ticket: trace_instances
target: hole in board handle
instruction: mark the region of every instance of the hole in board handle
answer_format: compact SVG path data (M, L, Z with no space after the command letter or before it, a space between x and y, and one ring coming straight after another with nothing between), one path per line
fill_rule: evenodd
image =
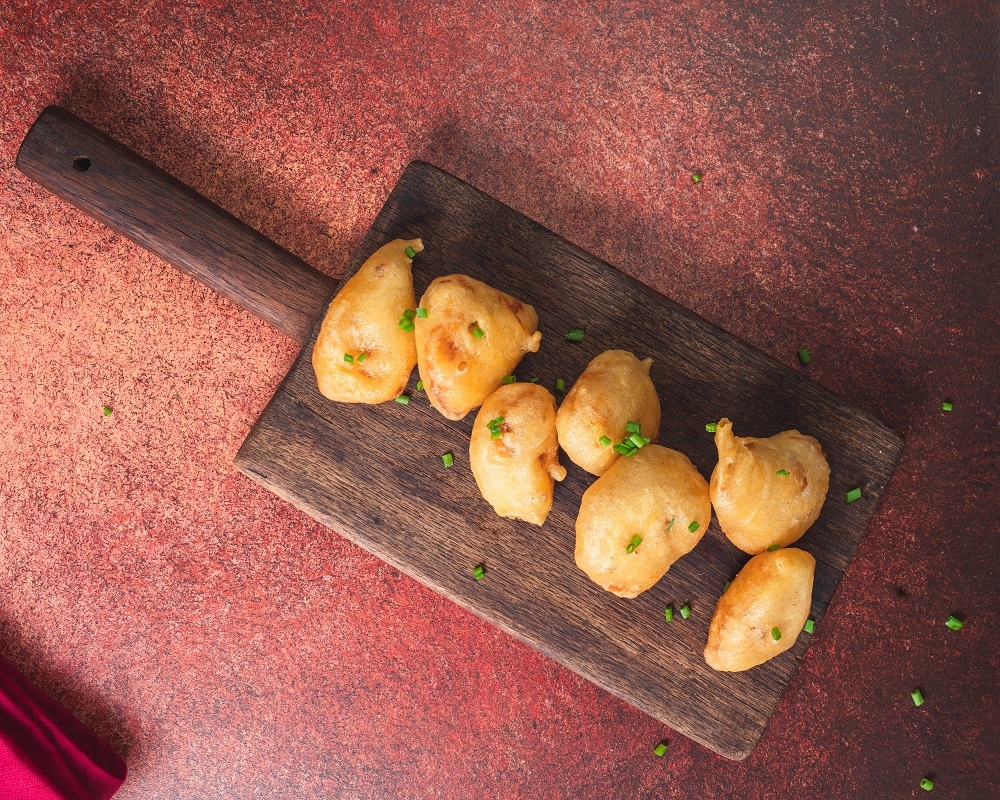
M80 172L86 172L91 167L91 162L89 158L83 157L78 157L72 162L73 169Z

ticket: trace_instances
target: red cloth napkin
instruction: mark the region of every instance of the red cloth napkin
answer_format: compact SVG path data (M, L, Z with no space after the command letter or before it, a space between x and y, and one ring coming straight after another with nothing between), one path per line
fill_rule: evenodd
M112 749L55 702L41 694L26 678L4 659L0 658L0 796L5 800L109 800L125 781L126 765Z

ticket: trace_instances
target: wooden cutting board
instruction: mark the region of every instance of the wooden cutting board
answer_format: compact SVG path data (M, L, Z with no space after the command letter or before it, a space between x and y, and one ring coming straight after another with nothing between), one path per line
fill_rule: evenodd
M789 652L742 674L715 673L702 659L710 618L724 585L747 560L712 524L697 549L679 561L656 586L633 600L620 599L593 585L574 563L574 521L582 493L594 479L562 458L570 474L556 489L553 509L544 527L500 519L481 498L468 467L468 441L474 414L456 424L433 411L411 376L409 405L361 406L331 403L318 393L311 365L312 343L336 284L116 142L62 109L49 108L38 119L18 153L18 168L50 190L208 284L304 344L298 358L235 457L239 470L369 551L678 731L731 759L745 759L759 738L811 637L803 632ZM369 254L391 238L420 236L426 248L413 262L417 297L436 276L459 272L484 281L536 307L543 336L540 352L528 355L516 370L519 381L537 377L550 391L559 377L570 386L593 357L607 349L626 349L653 360L652 376L663 406L660 443L687 454L707 479L717 458L706 423L728 415L738 435L767 436L793 427L820 439L832 468L830 492L820 519L797 544L818 559L811 615L819 626L900 456L903 439L874 418L499 202L427 163L413 162L404 172L347 269L352 275ZM665 622L663 608L688 603L693 615ZM585 328L584 342L567 341L564 331ZM863 498L848 505L844 493L859 485ZM486 579L476 582L471 573L478 564L486 565ZM452 452L455 466L445 469L440 456Z

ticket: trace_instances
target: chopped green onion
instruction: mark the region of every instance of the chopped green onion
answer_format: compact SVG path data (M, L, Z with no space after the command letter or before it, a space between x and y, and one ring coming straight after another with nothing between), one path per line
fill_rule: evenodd
M412 317L408 317L405 312L398 322L398 327L405 332L411 332L414 330L415 326L412 320Z
M635 446L636 450L642 447L648 442L641 435L634 433L628 437L627 441L631 442Z
M691 175L691 180L696 184L700 183L703 178L702 174L700 172L696 172Z
M725 593L731 585L732 581L727 581L724 586L723 589L723 593Z
M416 310L416 317L421 318L428 318L428 312L427 308L423 307L418 307Z
M925 777L920 781L919 786L926 791L931 791L934 786L934 781L927 777Z
M585 331L582 329L573 329L568 331L564 334L564 338L571 341L583 341L585 336Z
M641 431L641 427L639 423L634 421L628 421L626 425L626 431L629 433L638 433Z
M108 406L104 406L102 410L104 415L106 416L110 416L113 412L112 408Z
M528 382L531 383L537 383L539 382L539 378L537 377L531 377Z
M502 384L507 385L515 383L517 379L515 375L509 375L502 378Z
M395 402L404 405L408 405L410 401L410 397L405 394L401 394L395 398Z
M626 552L630 554L633 553L642 542L643 541L642 537L638 535L634 535L630 541L626 548Z
M693 533L697 531L697 530L700 526L698 522L694 521L688 526L688 530Z
M717 423L713 422L705 424L705 430L710 433L715 433L717 430Z
M688 619L691 615L691 610L689 604L684 604L680 609L680 614L683 619Z
M414 319L416 311L413 309L406 308L403 313L402 316L408 320L411 321Z
M911 691L910 695L913 702L916 707L923 705L925 701L921 691L919 688L916 688Z
M622 455L631 456L635 452L635 448L632 447L624 443L618 443L620 444L615 444L613 448L615 452L617 452Z
M484 565L480 564L474 568L472 573L475 580L480 581L484 579L485 573L485 569Z
M860 487L856 487L846 493L845 498L847 503L851 503L861 498L862 496L862 491Z
M810 634L814 633L816 624L815 620L808 618L803 628L805 632Z
M361 352L357 357L356 362L361 363L366 360L366 359L368 355L366 352Z
M343 359L345 362L349 363L353 363L354 361L354 356L350 354L345 353Z
M811 361L811 357L808 348L802 348L797 353L799 360L802 365L808 365Z
M601 445L606 447L611 445L612 441L609 437L605 435L600 437L599 442Z
M654 753L657 757L661 757L667 752L668 746L666 742L661 741L654 749Z
M774 641L779 641L781 638L781 632L779 628L775 627L771 629L770 635Z
M447 452L441 455L441 459L444 467L448 468L452 466L454 462L454 458L452 452Z
M790 472L784 469L780 469L774 474L781 476L789 476Z
M953 410L953 403L948 401L943 402L941 407L943 411L950 412Z
M674 524L675 520L676 519L672 518L669 523L666 530L669 532Z
M495 440L501 438L503 434L502 430L496 429L498 430L491 430L491 438Z
M960 631L964 626L964 622L953 615L952 615L946 620L945 624L948 628L954 631Z
M770 552L776 551L780 549L782 545L776 544L771 546L770 546L766 549Z
M561 392L565 391L565 381L560 378L555 380L555 390Z
M483 331L476 321L470 327L470 331L476 338L481 339L485 337L486 335L485 331Z
M419 379L416 385L416 388L418 391L423 390L424 386L423 385L423 381Z
M665 621L672 621L674 616L674 611L672 605L668 605L665 609Z
M417 252L411 246L407 246L404 251L405 255L409 258L414 258Z
M499 427L499 425L505 421L505 417L501 415L496 417L488 422L487 425L491 429Z

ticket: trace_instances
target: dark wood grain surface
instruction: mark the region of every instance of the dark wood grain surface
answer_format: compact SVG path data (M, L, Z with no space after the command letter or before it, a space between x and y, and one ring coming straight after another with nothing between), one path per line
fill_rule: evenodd
M474 414L454 424L433 411L411 377L409 405L357 406L331 403L318 394L310 361L311 339L247 438L236 459L238 468L292 503L420 581L489 620L682 733L733 759L746 758L761 734L810 638L802 633L793 648L764 665L739 674L715 673L701 657L712 612L723 586L749 558L727 542L714 521L701 543L655 586L635 600L620 599L594 586L574 565L574 521L581 495L593 479L563 459L570 475L556 489L554 508L543 527L498 518L480 496L468 467L468 439ZM706 423L728 415L738 435L768 436L792 427L819 438L832 467L830 493L820 519L798 543L818 560L811 616L821 625L825 610L866 529L899 456L903 440L877 420L557 236L508 207L428 164L415 162L405 171L352 261L350 275L376 247L395 237L422 237L426 248L414 262L417 296L434 277L460 271L487 282L535 306L543 335L540 352L527 356L516 371L520 380L536 377L551 390L559 377L571 385L592 358L607 348L623 348L654 361L651 375L662 402L661 444L680 450L708 477L717 457ZM665 605L691 605L691 619L664 621ZM587 329L583 343L565 341L562 333L577 326ZM864 497L847 505L844 494L859 485ZM486 565L486 580L475 582L471 572L478 563ZM452 451L455 465L444 469L440 455Z

